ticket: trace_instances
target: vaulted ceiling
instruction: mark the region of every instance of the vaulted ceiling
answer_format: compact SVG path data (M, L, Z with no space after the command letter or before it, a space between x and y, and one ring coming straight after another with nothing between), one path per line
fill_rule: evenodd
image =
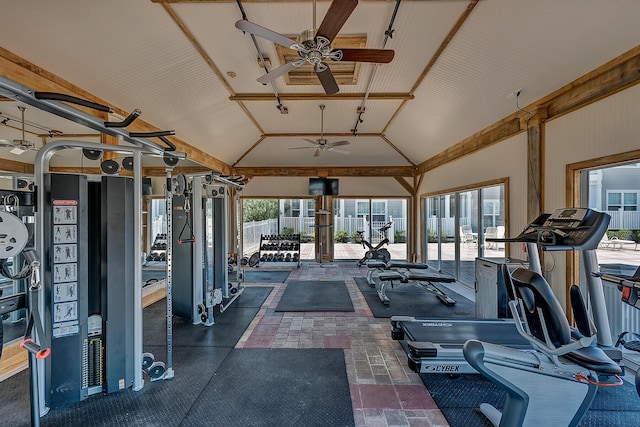
M391 1L361 0L338 35L366 37L366 47L394 49L396 57L387 65L359 64L350 84L340 84L338 94L327 96L309 71L309 84L289 84L283 76L265 86L255 80L264 73L251 37L233 26L246 13L246 19L289 37L313 27L314 4L319 25L331 2L312 1L146 0L7 1L2 6L1 47L7 51L126 111L141 108L144 121L160 129L175 129L177 138L229 165L240 167L323 167L415 166L517 111L516 100L507 96L522 88L518 103L521 108L543 97L640 44L640 3L636 0L592 0L413 0ZM350 155L328 150L314 158L314 150L290 150L320 136L320 105L326 105L323 130L328 141L349 140ZM28 109L27 121L68 134L85 134L91 131ZM275 44L257 36L257 45L272 69L282 65ZM0 101L0 113L18 118L18 102ZM16 138L17 130L0 125L0 138ZM25 161L31 154L15 157L0 147L0 157ZM391 28L393 35L385 40L385 32Z

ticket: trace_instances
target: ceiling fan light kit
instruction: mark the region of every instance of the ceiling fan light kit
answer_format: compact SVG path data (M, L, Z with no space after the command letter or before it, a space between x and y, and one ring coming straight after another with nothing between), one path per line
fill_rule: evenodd
M36 150L35 144L25 139L25 113L26 107L20 105L18 108L21 112L21 126L22 138L20 139L6 140L8 139L0 139L0 147L11 147L10 153L16 155L20 155L29 150Z
M326 94L331 95L339 92L339 87L327 62L332 61L336 62L345 61L379 63L388 63L393 59L394 51L389 49L369 49L365 48L337 49L332 48L332 42L357 6L359 0L333 0L322 22L316 32L312 29L301 32L295 42L289 38L283 35L244 19L240 20L235 23L236 28L256 36L260 37L298 52L300 59L286 63L268 72L256 80L264 85L301 66L306 62L312 65L317 76ZM314 3L314 29L315 27L315 1Z

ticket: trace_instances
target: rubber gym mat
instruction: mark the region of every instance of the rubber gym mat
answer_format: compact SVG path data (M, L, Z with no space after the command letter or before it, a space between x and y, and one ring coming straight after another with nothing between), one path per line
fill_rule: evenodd
M252 286L245 288L242 295L235 300L225 312L221 313L216 308L214 318L215 323L213 326L193 325L191 321L174 316L172 325L173 329L173 346L202 347L234 347L248 326L255 316L273 288ZM144 310L144 345L154 345L166 342L166 300L164 299L151 305Z
M189 412L182 425L187 426L273 426L284 427L289 426L322 427L355 425L343 349L234 349L222 364Z
M214 348L198 349L175 347L173 353L173 367L176 375L171 380L150 382L147 376L142 390L136 392L129 389L118 393L92 396L83 401L60 408L53 409L41 419L41 426L179 426L192 405L198 399L220 365L230 352L231 348ZM30 425L29 392L28 369L2 382L0 389L0 411L3 427L26 427ZM144 348L153 353L157 360L166 361L164 347L154 347Z
M419 374L422 380L449 423L453 427L491 426L479 409L479 405L484 402L489 403L500 409L505 405L506 393L494 383L480 375L473 375L469 374L452 377L440 374ZM640 425L640 400L633 384L627 383L620 387L600 387L591 408L580 423L582 427Z
M245 269L245 276L244 281L248 283L284 283L290 274L292 270L254 270ZM234 270L234 272L229 273L229 281L235 281L237 280L236 276L237 274Z
M297 312L328 311L343 312L354 311L353 305L344 281L292 281L288 282L285 290L275 310L277 312Z
M379 300L376 290L367 283L365 277L353 277L356 282L375 318L387 318L392 316L401 315L430 318L473 318L475 314L475 305L472 301L442 285L435 284L452 298L457 301L454 306L446 306L432 293L411 284L402 284L393 288L386 286L386 293L391 303L387 307Z
M143 285L147 283L148 281L153 280L157 281L164 280L166 275L165 274L165 270L155 269L151 269L143 268L142 273L142 281Z

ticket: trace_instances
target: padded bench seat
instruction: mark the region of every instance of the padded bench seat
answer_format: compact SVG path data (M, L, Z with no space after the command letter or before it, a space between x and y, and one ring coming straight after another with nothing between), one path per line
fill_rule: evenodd
M385 263L382 261L370 261L366 263L368 268L374 268L383 270L387 270L396 268L405 269L427 269L429 268L427 264L419 263L413 263L406 261L390 261L389 263Z

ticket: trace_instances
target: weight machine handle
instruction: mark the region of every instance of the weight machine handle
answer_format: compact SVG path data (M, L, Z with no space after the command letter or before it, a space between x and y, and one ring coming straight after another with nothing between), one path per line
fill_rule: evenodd
M35 92L34 96L36 99L61 101L68 102L90 108L95 110L109 113L113 113L113 111L110 107L83 99L75 97L70 95L52 92Z

